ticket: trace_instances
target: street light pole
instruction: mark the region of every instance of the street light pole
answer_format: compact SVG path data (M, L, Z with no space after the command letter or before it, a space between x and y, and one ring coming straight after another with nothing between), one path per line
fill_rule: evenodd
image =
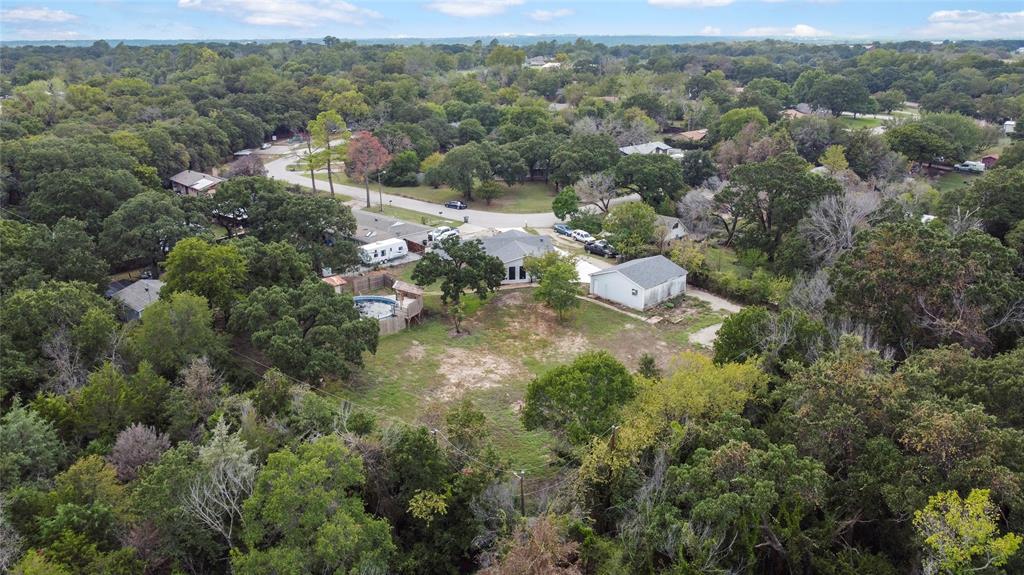
M381 176L387 173L386 170L381 170L383 171L378 172L379 197L380 207L380 212L383 213L382 185L381 180Z

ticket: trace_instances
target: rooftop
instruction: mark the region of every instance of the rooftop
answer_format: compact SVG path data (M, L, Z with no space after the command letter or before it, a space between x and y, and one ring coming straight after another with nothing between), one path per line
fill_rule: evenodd
M687 271L662 255L632 260L591 274L591 277L614 272L618 272L645 289L657 286L671 279L686 275Z
M200 172L189 170L185 170L171 177L169 181L191 188L201 191L218 184L225 179Z
M626 155L639 154L644 154L644 155L657 153L664 154L668 154L679 153L680 151L662 142L648 142L646 143L620 147L619 151Z
M161 280L142 279L114 293L111 297L127 307L137 312L141 312L147 307L159 299L159 294L164 284Z
M353 210L357 225L357 229L354 237L358 242L369 243L393 238L412 239L420 243L426 240L426 234L433 230L428 226L409 222L381 214L362 210Z
M519 230L508 230L497 235L481 239L484 249L488 254L499 258L504 262L510 262L528 256L539 256L553 249L550 239L544 236L530 234Z

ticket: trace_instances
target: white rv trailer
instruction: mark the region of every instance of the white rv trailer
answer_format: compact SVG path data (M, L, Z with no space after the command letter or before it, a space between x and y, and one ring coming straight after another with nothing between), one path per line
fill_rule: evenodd
M405 240L397 238L392 238L359 246L358 251L361 261L366 265L375 265L403 257L408 254L408 248Z

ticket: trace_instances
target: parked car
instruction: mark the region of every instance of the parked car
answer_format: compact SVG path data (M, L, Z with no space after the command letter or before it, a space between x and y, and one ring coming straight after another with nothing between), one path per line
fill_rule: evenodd
M588 252L600 256L613 258L618 256L618 254L612 246L605 240L599 240L586 244L584 249Z
M459 210L463 210L469 207L465 202L458 200L454 200L445 202L444 207Z
M450 237L458 237L461 235L457 229L451 229L442 233L437 236L434 241L437 242L442 241Z
M983 162L975 161L967 161L954 165L954 170L958 172L979 173L983 173L985 170L985 166Z
M453 228L446 226L440 226L429 232L428 231L427 239L430 241L436 241L440 235L452 230Z
M272 145L272 144L268 142L265 142L261 144L260 149L264 150L269 149Z
M560 223L554 225L553 229L556 233L560 235L569 236L572 234L573 230L572 228L565 224Z
M576 241L580 242L585 243L593 242L595 239L590 233L584 230L576 229L578 230L574 230L570 233L570 237Z

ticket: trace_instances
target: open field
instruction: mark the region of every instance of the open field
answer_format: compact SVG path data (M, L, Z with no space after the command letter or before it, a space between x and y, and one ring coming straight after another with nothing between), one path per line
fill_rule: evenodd
M532 474L539 479L556 471L545 466L555 462L553 437L545 431L526 431L517 417L529 380L585 351L605 349L634 370L642 353L651 353L663 368L669 368L672 357L688 345L688 334L720 321L720 316L696 300L682 299L656 313L667 318L655 326L585 300L564 322L559 322L552 311L533 301L531 288L503 290L481 305L475 297L466 296L467 316L463 326L468 335L453 338L451 322L441 315L438 296L428 296L429 318L408 330L381 339L377 355L367 357L366 368L355 388L331 390L363 405L395 417L440 427L450 406L466 397L487 414L493 439L502 454L512 461L514 468L545 468Z
M844 127L852 129L865 128L874 128L883 124L883 120L875 118L856 118L845 116L839 118L839 121Z
M932 181L932 185L940 192L944 193L957 190L968 186L978 175L967 174L956 172L950 172L937 177Z

